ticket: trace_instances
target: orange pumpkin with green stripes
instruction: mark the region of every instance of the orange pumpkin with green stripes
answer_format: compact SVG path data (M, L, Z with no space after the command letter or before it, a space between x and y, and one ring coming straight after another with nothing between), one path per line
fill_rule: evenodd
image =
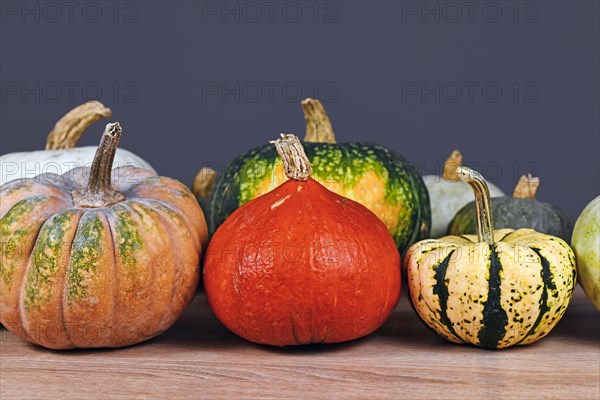
M420 241L411 247L405 257L404 264L407 270L408 284L411 301L420 318L433 330L450 341L458 343L469 343L482 347L495 349L532 343L546 336L563 316L570 302L576 281L576 271L573 251L562 239L527 229L513 230L509 229L493 230L489 193L484 179L477 173L465 167L459 167L457 171L459 178L473 187L476 201L478 235L447 236L440 239Z
M148 170L130 167L111 168L121 133L119 123L108 124L91 167L76 168L63 175L44 174L31 179L14 180L0 187L0 320L3 325L26 341L54 349L101 347L118 347L138 343L161 333L174 323L192 299L199 281L199 259L207 241L207 229L202 212L193 195L184 185L172 179L161 177Z
M360 203L369 209L383 221L392 235L399 250L403 252L414 242L429 237L431 218L429 198L424 182L414 166L399 154L375 143L367 142L336 143L331 123L322 105L318 100L306 99L302 103L306 121L306 135L302 144L313 168L313 178L331 191ZM272 145L264 145L239 156L230 165L225 172L216 178L214 173L205 169L200 171L194 183L194 191L207 212L210 230L213 234L231 213L244 204L276 188L288 179L283 172L283 165Z

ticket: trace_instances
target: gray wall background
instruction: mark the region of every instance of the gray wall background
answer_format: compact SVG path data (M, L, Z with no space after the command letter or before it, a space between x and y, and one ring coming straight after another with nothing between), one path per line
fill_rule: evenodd
M521 173L532 172L543 180L537 198L558 205L575 216L600 192L599 1L476 1L472 2L356 1L217 1L94 1L54 2L1 1L0 76L2 83L0 122L1 153L39 149L56 120L71 107L95 97L114 110L114 118L124 125L122 146L145 158L161 173L189 184L201 165L224 166L237 155L274 137L280 132L304 134L304 121L299 102L303 97L320 97L329 112L339 141L372 140L400 152L425 173L438 172L451 149L461 149L466 161L510 194ZM97 144L104 124L96 123L80 144Z

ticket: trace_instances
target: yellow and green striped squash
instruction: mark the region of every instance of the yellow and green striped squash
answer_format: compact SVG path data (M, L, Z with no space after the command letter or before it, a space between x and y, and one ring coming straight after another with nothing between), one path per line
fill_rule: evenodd
M547 335L563 316L571 299L576 281L576 274L574 252L564 240L529 229L512 229L493 230L489 204L489 193L483 179L479 174L465 167L460 167L460 178L473 186L477 204L479 236L473 235L450 236L418 242L410 248L405 257L410 298L415 309L422 320L437 333L452 342L467 343L486 348L496 349L533 343Z

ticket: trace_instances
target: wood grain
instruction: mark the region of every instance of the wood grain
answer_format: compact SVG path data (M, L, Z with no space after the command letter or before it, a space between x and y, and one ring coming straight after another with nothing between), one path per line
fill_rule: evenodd
M578 287L573 301L564 318L550 335L537 344L498 351L489 351L463 345L453 345L439 338L421 323L409 305L405 293L393 315L380 330L366 338L348 343L280 349L254 345L232 335L216 320L207 305L203 294L199 294L182 319L168 332L145 344L117 350L74 351L60 352L50 351L23 343L3 328L0 332L0 396L1 400L42 398L48 399L83 398L95 399L158 398L401 398L436 399L443 398L600 399L600 316Z

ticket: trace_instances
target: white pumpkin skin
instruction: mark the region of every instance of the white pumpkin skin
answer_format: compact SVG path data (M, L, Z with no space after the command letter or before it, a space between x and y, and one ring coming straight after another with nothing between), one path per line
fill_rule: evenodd
M446 234L449 223L459 210L467 204L474 200L473 192L469 185L463 182L450 182L437 175L425 175L423 179L429 193L432 217L431 234L431 238L440 238ZM488 182L488 186L491 197L500 197L505 195L499 188Z
M94 122L112 116L112 111L100 102L93 100L77 106L65 114L56 124L48 136L44 150L11 153L0 156L0 185L15 180L25 178L32 178L44 173L51 173L62 175L76 167L91 167L97 148L97 146L75 147L83 134ZM145 169L155 173L156 172L148 163L138 156L124 149L118 149L114 159L114 168L122 167L127 165Z
M576 257L579 282L587 295L598 310L600 310L600 196L598 196L587 205L575 223L572 239L572 244Z
M28 152L21 152L11 153L0 156L0 186L10 181L23 178L31 178L43 173L55 173L61 175L76 167L91 166L97 147L92 146L55 150L43 150ZM138 156L124 149L118 149L115 157L114 164L115 168L127 165L145 169L156 172L151 165Z

